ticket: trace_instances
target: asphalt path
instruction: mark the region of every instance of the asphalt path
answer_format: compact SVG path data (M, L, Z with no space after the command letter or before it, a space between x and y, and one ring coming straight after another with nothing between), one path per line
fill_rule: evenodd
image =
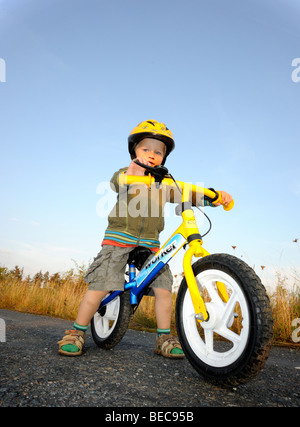
M0 310L0 359L1 363L0 376L0 407L89 407L124 408L172 408L227 407L300 407L300 355L299 348L273 347L269 358L262 372L252 381L236 388L226 389L205 382L192 367L187 360L171 360L154 354L155 334L128 330L120 343L112 350L98 349L88 331L84 354L80 357L64 357L57 354L57 341L61 339L65 330L70 328L72 323L66 320L5 310ZM113 411L113 416L117 416L117 412Z

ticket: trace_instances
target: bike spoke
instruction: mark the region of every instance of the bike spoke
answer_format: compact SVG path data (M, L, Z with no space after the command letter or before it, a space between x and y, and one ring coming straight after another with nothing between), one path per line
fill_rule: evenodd
M108 303L106 312L105 317L106 318L110 320L115 320L117 318L118 312L118 306L117 308L116 304L109 304Z
M233 315L235 307L238 301L238 299L236 293L234 292L230 297L229 301L223 307L223 312L220 318L222 322L223 323L227 325L230 319Z
M216 281L216 280L205 281L204 285L212 301L216 304L221 308L224 306L224 303L221 298L216 288L215 289Z
M106 318L102 318L101 321L101 325L103 333L107 333L109 329L109 320Z
M214 351L213 348L213 330L211 329L205 329L204 332L205 339L206 351L206 355L208 356Z
M107 304L105 307L105 311L103 315L100 314L96 317L95 322L96 327L98 335L102 338L106 336L109 336L112 331L114 328L119 315L119 301L120 300L116 299Z
M220 328L215 330L215 332L224 338L232 342L234 346L237 344L239 344L241 340L241 338L240 336L229 329L226 327L224 326Z

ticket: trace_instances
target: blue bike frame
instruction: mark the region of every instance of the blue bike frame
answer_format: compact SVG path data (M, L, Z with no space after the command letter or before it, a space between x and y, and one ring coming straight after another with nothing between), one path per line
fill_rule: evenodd
M119 295L128 290L130 291L130 301L131 305L137 305L144 293L148 284L154 279L157 274L171 259L180 249L186 242L186 238L180 233L176 233L170 238L160 250L142 269L136 276L135 265L129 265L129 282L125 282L123 290L114 291L102 300L98 309L98 313L106 305L113 300Z

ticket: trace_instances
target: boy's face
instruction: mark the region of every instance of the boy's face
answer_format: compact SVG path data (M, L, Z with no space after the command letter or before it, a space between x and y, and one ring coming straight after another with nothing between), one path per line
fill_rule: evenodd
M136 157L140 157L149 162L152 167L156 166L161 164L165 155L166 149L165 144L159 140L150 138L145 138L137 144L135 149Z

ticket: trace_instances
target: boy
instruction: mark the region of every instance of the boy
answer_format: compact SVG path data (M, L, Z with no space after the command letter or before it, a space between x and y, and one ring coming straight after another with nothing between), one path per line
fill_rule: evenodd
M73 330L66 331L66 335L59 343L59 353L64 355L73 356L81 355L85 337L89 322L97 310L101 301L110 290L124 290L124 273L129 253L135 246L146 246L155 254L159 249L159 234L164 228L163 210L164 202L161 197L151 198L151 188L144 186L135 186L135 194L128 188L120 188L118 181L119 174L123 172L129 175L141 176L145 175L145 169L135 163L133 159L150 166L163 165L175 145L172 133L165 125L154 120L149 120L141 123L133 129L128 138L128 148L132 160L128 168L124 168L115 173L111 181L114 188L119 193L116 205L108 217L108 224L102 244L102 249L89 267L85 279L89 287L80 305ZM184 354L177 338L172 336L170 332L172 302L171 295L173 278L169 268L167 264L157 276L151 286L155 296L155 312L157 324L157 335L155 352L169 358L183 358ZM139 193L139 202L145 198L146 209L135 210L128 207ZM231 200L231 195L221 191L224 204L228 204ZM122 197L122 192L126 192L126 198ZM155 211L155 215L150 214Z

